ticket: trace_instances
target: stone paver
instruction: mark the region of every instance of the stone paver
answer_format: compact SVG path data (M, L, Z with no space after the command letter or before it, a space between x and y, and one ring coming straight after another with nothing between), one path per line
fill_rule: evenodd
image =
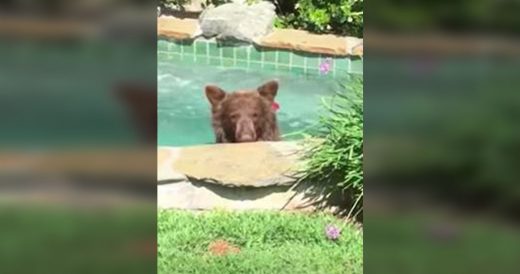
M232 188L223 186L207 184L208 185L195 185L189 182L180 182L176 183L158 185L158 208L165 209L207 210L217 209L238 210L294 210L309 211L314 209L313 205L302 193L296 194L297 192L281 187L247 188Z
M356 56L363 56L363 39L358 38L354 37L346 37L347 42L347 46L349 55Z
M174 17L168 16L162 16L158 18L158 35L172 38L182 40L187 39L191 39L199 35L200 31L197 19L179 19Z
M158 158L158 175L159 181L174 180L179 180L186 176L192 180L232 186L245 186L262 187L272 185L286 185L291 184L295 181L291 177L298 168L298 160L300 148L296 142L256 142L254 143L205 145L179 148L160 148Z
M358 39L347 39L343 37L332 35L322 35L312 34L305 31L288 29L276 29L274 32L268 35L261 40L260 45L272 48L284 49L308 52L335 55L349 55L351 52L351 47L353 47L355 42L359 43Z
M187 177L183 174L179 172L172 168L172 163L176 160L179 155L180 149L176 148L158 147L157 170L158 170L157 175L158 181L182 181L187 180Z
M165 209L208 210L216 209L237 210L260 210L313 211L318 207L314 204L317 194L309 195L305 194L312 192L307 186L295 186L294 178L287 176L300 168L302 147L300 142L262 142L235 144L220 144L185 147L159 147L157 156L158 162L158 208Z

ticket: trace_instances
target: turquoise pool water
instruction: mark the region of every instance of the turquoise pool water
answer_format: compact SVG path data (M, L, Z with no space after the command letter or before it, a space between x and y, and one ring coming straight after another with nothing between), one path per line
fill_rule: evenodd
M266 81L276 78L280 84L278 95L276 100L281 106L277 116L283 139L292 139L299 138L295 133L315 125L318 120L322 98L333 94L338 81L329 77L316 75L310 76L296 74L289 72L267 71L253 71L244 69L215 67L207 65L189 64L179 64L169 60L159 60L158 67L158 146L183 146L214 143L214 137L211 126L210 113L210 108L204 93L204 86L208 84L215 84L227 91L248 88L254 88Z

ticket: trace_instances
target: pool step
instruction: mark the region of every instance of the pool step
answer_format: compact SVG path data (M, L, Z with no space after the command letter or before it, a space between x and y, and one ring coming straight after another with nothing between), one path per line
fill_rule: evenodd
M295 187L295 177L301 163L299 160L302 152L301 144L296 142L258 142L254 143L202 145L190 147L160 147L158 151L158 207L195 210L223 209L242 210L258 209L263 210L312 210L317 197L306 192L304 187Z

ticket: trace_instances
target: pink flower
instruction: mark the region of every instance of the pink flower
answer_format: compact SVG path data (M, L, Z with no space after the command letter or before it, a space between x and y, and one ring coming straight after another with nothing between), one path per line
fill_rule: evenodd
M327 237L331 240L337 240L339 237L341 232L340 228L337 227L333 225L330 224L326 226L325 231Z
M319 70L321 74L325 74L329 73L332 67L332 58L329 57L324 60L323 60L319 66Z

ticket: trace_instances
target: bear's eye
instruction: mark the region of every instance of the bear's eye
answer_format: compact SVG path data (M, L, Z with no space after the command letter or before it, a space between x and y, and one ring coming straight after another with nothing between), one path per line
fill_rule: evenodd
M238 114L232 114L231 117L231 119L236 120L240 117L239 116Z
M259 114L255 112L255 113L252 114L253 119L254 118L258 118Z

